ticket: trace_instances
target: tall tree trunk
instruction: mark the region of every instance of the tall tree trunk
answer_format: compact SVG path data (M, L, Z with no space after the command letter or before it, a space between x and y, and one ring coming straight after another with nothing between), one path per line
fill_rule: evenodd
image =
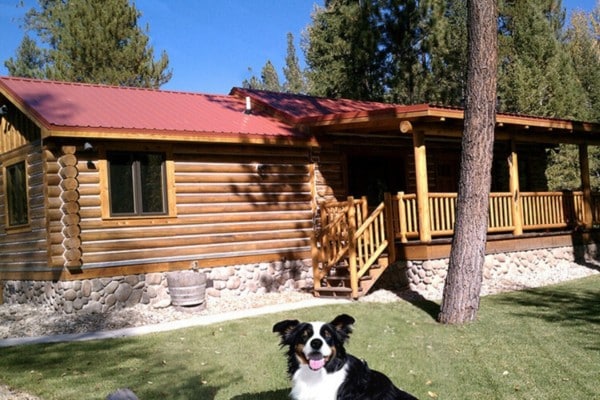
M447 276L445 283L441 311L438 318L440 323L453 324L465 323L475 319L479 308L483 266L484 262L488 218L489 196L491 181L496 103L497 59L497 7L496 0L468 0L468 61L466 99L456 220Z

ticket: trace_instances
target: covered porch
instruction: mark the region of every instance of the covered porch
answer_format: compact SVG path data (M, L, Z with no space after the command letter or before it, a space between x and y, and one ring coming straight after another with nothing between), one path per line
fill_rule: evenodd
M457 193L429 193L425 203L426 214L419 207L416 194L400 193L394 194L386 193L384 201L371 213L366 196L359 199L351 197L344 201L335 201L322 204L320 217L322 226L313 243L313 263L316 292L332 295L349 295L355 298L367 292L390 264L398 260L424 260L445 258L449 256L455 216ZM596 227L600 226L600 194L591 192L588 200L581 192L532 192L522 193L516 198L510 193L490 193L490 204L488 218L488 230L487 253L511 252L543 248L559 247L590 243L597 239Z
M346 199L329 199L320 203L320 217L313 243L313 265L315 280L315 292L319 295L341 295L345 292L354 299L366 293L388 266L397 260L422 260L443 259L449 256L455 218L459 145L462 129L462 111L425 106L422 110L414 110L369 123L346 121L343 133L331 132L332 126L324 125L323 130L334 135L339 143L347 143L353 138L373 138L389 144L395 139L412 145L410 151L404 146L403 159L410 158L397 172L406 175L400 180L407 189L386 193L380 204L355 191ZM600 225L600 194L591 192L589 147L600 145L600 128L597 124L511 115L498 115L495 142L493 178L488 217L487 253L512 252L586 244L597 242L597 229ZM549 191L543 175L545 165L539 165L547 149L562 144L576 145L579 170L579 189L572 191ZM394 136L389 130L394 121L398 130Z

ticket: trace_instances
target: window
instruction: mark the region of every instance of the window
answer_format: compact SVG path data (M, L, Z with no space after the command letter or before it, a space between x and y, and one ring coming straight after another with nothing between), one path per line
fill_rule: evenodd
M24 225L28 223L28 208L27 189L26 166L24 161L5 167L6 181L6 188L8 215L8 226L13 226Z
M165 170L165 153L108 152L107 156L109 173L109 185L110 215L115 216L127 216L162 215L167 213L167 204Z

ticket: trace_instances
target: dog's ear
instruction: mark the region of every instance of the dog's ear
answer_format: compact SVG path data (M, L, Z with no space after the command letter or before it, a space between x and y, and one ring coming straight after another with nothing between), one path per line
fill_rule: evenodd
M339 329L347 327L355 323L355 319L349 315L345 314L340 314L331 321L331 324L335 326Z
M336 329L336 330L342 334L341 337L344 341L348 338L349 334L352 333L352 326L356 320L354 318L346 314L341 314L334 318L331 323Z
M277 333L283 338L285 338L294 328L300 324L301 323L297 320L284 320L277 323L273 326L272 332Z

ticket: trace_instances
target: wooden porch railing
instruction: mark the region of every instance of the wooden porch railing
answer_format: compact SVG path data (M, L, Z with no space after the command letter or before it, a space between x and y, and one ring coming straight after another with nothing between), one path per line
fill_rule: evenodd
M316 236L316 246L313 246L313 259L317 259L321 263L329 268L336 264L348 254L349 246L350 230L352 226L356 229L356 226L360 226L368 211L368 206L366 198L356 199L349 197L347 201L340 201L330 202L321 204L320 221L321 226L320 231ZM329 270L325 270L320 272L326 274Z
M321 229L315 240L313 247L313 273L316 290L321 286L321 280L329 274L330 270L347 257L350 278L351 296L357 299L359 290L359 281L377 261L380 256L386 251L390 242L388 238L393 237L392 226L385 223L391 219L385 217L386 206L384 201L369 215L366 197L359 199L349 197L346 201L325 203L321 205ZM393 259L393 249L388 258Z
M521 192L516 204L522 226L523 231L572 228L583 225L585 218L585 211L582 192ZM401 192L391 197L392 211L395 236L403 242L419 237L418 214L416 195ZM455 214L457 193L429 193L429 201L431 237L440 237L452 235L455 221ZM514 205L510 193L490 193L488 233L515 232ZM600 223L600 194L594 193L592 197L592 216L594 225Z
M313 272L315 291L320 290L322 281L328 277L332 268L337 267L342 261L346 261L349 269L350 283L353 299L358 297L359 281L370 269L387 248L390 262L395 261L395 246L389 246L393 237L403 242L420 237L418 207L416 194L405 194L401 192L395 195L387 194L385 200L369 216L367 198L356 199L349 197L346 201L321 203L320 228L313 238ZM514 202L511 193L490 193L488 233L512 233L518 235L525 231L556 229L573 229L583 225L586 220L583 192L523 192ZM430 213L429 217L430 237L452 236L455 219L457 193L429 193L428 205ZM596 193L591 196L592 201L591 208L593 224L600 225L600 194Z

